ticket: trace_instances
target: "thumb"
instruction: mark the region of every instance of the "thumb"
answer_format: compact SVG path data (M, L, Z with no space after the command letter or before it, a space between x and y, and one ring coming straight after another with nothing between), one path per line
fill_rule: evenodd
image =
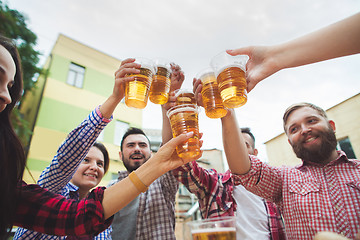
M194 132L187 132L189 133L185 133L181 134L178 136L174 138L169 141L169 144L173 144L171 145L176 146L184 142L190 138L194 135Z
M251 47L242 47L244 48L240 48L231 50L226 50L226 52L230 55L234 56L239 55L247 55L249 56L251 52Z

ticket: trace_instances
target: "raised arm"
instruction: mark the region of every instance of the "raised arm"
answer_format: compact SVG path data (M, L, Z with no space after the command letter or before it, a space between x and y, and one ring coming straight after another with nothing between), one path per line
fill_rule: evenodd
M249 171L251 166L247 148L239 127L237 123L237 119L236 118L234 109L228 109L228 113L225 117L221 118L222 126L222 130L223 144L226 157L230 169L232 173L239 174L244 174Z
M360 12L354 15L316 31L282 44L271 46L252 46L226 51L231 55L247 54L250 58L247 64L248 93L254 88L256 84L278 71L282 69L300 66L339 57L360 53Z
M242 136L241 131L238 125L234 109L228 109L227 115L221 118L222 126L222 133L224 149L227 161L230 169L232 173L239 174L243 174L247 173L250 169L250 160L248 155L248 151L246 147L245 142ZM203 106L202 95L201 96L202 85L201 80L194 78L193 81L193 89L196 100L198 105Z
M66 184L70 181L78 166L85 157L91 147L96 140L98 136L110 120L116 107L124 96L124 83L132 78L125 75L131 73L137 73L139 65L134 63L134 59L127 59L122 61L121 65L115 73L115 78L113 92L100 107L93 111L82 123L69 133L66 139L60 146L50 165L42 172L37 183L41 186L44 187L53 192L61 194Z
M175 96L174 91L181 88L182 85L184 80L184 74L182 71L180 66L173 63L171 65L172 74L171 75L171 80L170 91L169 95L168 102L161 106L162 112L163 125L162 128L162 142L163 144L169 141L172 137L172 132L169 119L168 118L166 114L166 113L171 107L175 106L176 99Z
M156 153L147 161L134 172L138 178L138 182L143 187L148 186L159 177L165 173L182 165L190 161L190 160L180 158L176 155L175 148L179 144L184 142L194 134L191 132L186 134L182 134L177 137L172 139L160 148L158 152ZM102 204L104 209L104 213L105 219L107 219L129 203L138 195L141 193L139 188L137 188L129 177L128 177L113 185L105 190Z

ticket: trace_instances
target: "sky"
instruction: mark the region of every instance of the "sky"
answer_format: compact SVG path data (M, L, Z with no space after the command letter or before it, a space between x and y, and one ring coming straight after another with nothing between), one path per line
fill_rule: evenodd
M283 43L331 24L354 14L360 11L360 0L252 0L135 0L105 0L101 1L87 0L46 0L5 0L9 7L17 10L27 17L27 25L38 37L37 49L43 54L44 58L48 56L60 33L120 60L130 57L165 58L180 65L185 74L184 88L192 88L192 80L198 72L209 66L211 58L222 51L252 45L271 45ZM250 127L255 136L260 159L267 161L266 149L264 143L282 133L282 116L286 108L293 103L306 101L327 109L359 93L360 89L360 54L280 71L261 82L248 94L248 102L243 106L235 109L240 127ZM199 128L203 134L203 149L222 149L221 120L207 118L202 108L199 117ZM150 102L144 110L143 128L161 129L161 107Z

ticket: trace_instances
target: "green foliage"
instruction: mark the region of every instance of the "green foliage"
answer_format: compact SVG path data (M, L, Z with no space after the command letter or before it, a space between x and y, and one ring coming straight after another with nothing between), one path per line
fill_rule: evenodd
M23 95L35 87L35 83L34 78L42 73L42 69L38 67L40 53L34 49L38 37L27 27L26 21L26 17L16 10L15 9L11 9L4 3L0 0L0 34L5 36L14 40L17 46L20 56L22 64L24 92ZM12 120L16 132L25 146L27 146L31 131L26 120L21 115L18 108L13 111ZM21 105L21 99L20 101L20 107Z
M12 39L16 42L22 63L23 74L24 88L24 93L30 90L34 87L35 81L33 81L33 76L41 74L41 68L37 67L39 60L40 53L34 49L35 44L36 46L37 37L32 31L27 28L26 19L21 13L14 9L10 9L0 0L0 33L5 36Z

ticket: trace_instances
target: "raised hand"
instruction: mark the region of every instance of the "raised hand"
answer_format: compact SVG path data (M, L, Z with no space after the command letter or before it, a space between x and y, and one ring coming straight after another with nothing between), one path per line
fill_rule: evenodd
M125 83L131 80L135 80L133 76L129 76L129 74L136 74L140 73L139 67L140 69L141 65L133 62L136 60L133 58L129 58L122 61L120 66L118 70L115 73L115 81L113 93L114 96L120 99L124 98L125 94Z

